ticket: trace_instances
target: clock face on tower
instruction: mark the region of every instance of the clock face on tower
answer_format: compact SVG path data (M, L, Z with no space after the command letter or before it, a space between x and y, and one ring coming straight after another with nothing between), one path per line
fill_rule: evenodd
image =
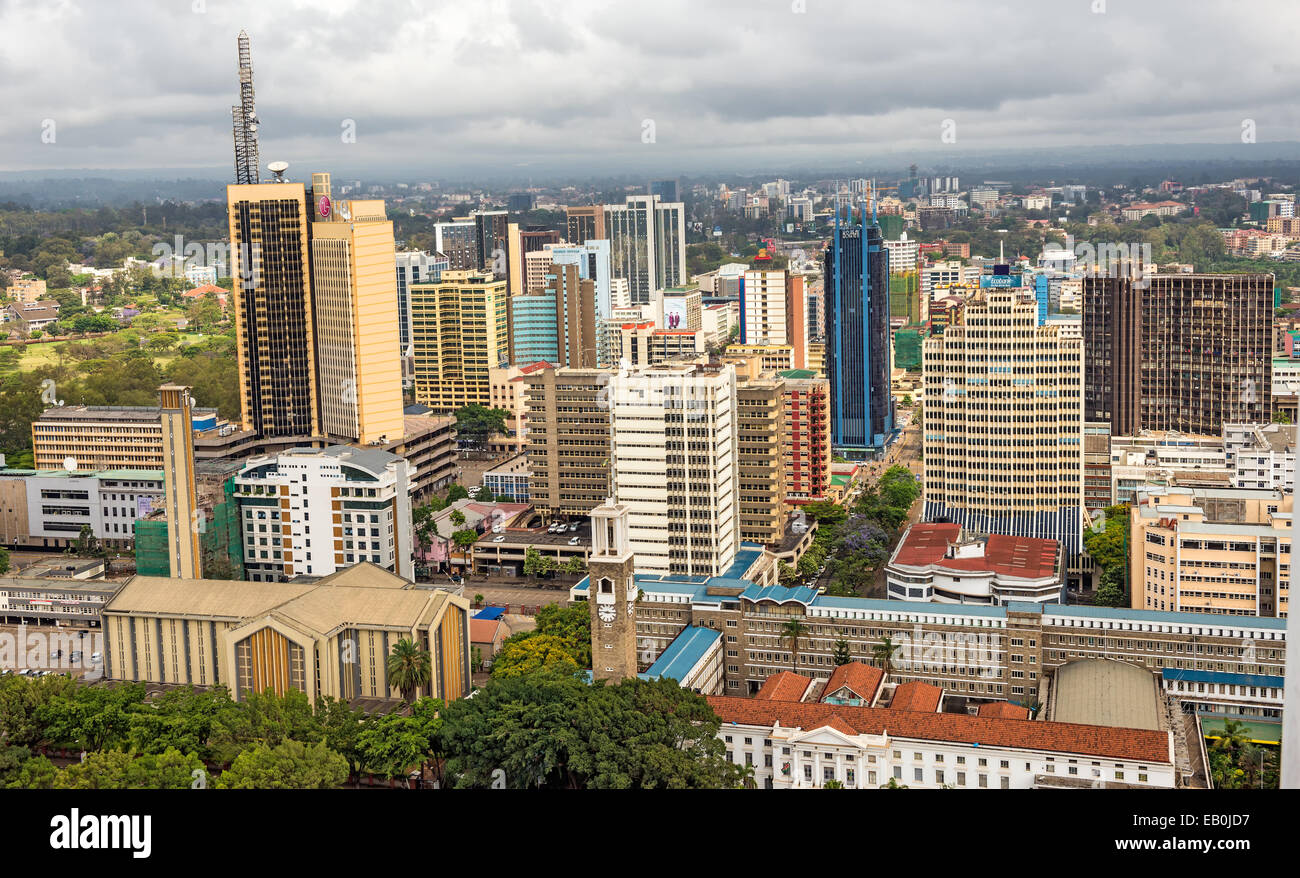
M598 614L600 619L605 622L612 622L616 616L616 610L614 606L606 604L598 607Z

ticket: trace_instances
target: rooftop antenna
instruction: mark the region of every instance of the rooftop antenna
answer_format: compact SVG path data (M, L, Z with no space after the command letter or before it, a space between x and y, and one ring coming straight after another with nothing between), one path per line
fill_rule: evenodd
M241 29L237 39L239 63L240 104L232 107L233 134L235 154L235 175L237 184L259 184L258 119L255 110L253 76L248 34Z
M281 183L286 182L283 175L289 166L287 162L281 161L275 161L268 164L268 170L274 174L274 183Z

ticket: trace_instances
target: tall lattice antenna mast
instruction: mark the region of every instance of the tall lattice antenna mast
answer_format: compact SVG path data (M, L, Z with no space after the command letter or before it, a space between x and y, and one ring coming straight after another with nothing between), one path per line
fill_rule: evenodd
M240 96L240 105L232 107L233 131L235 154L236 184L259 184L258 118L255 112L253 78L248 35L242 29L238 36Z

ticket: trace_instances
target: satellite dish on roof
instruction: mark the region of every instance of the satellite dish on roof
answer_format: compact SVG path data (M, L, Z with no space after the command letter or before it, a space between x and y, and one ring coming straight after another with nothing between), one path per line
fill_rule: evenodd
M281 161L275 161L268 164L268 168L275 176L275 182L284 182L283 175L289 166L287 162Z

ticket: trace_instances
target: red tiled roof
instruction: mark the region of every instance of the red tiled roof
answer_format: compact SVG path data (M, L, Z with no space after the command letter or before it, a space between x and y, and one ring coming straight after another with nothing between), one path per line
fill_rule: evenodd
M950 543L959 538L961 527L956 523L935 523L923 524L919 523L911 526L895 557L896 562L910 566L923 566L941 561Z
M471 635L470 639L472 643L495 643L501 624L500 620L470 619Z
M214 284L208 284L185 291L181 294L183 297L192 298L201 298L210 292L222 296L228 293L229 291Z
M990 717L1023 720L1030 720L1030 712L1028 708L1008 702L993 702L980 705L977 712L980 717Z
M734 696L707 696L708 702L724 723L734 723L766 728L777 725L808 730L827 726L833 719L854 730L854 734L887 735L891 737L1097 756L1144 763L1171 764L1172 758L1168 732L954 714L903 712L878 708L764 700Z
M907 711L931 713L935 712L938 708L942 698L942 688L920 681L912 681L897 686L888 709L896 711Z
M944 558L950 544L959 538L961 526L951 523L914 524L909 530L895 556L895 563L918 567L933 565L942 569L969 572L988 572L1031 579L1051 576L1056 569L1057 545L1056 540L1032 538L1000 534L989 535L985 544L983 557L961 558Z
M823 691L823 698L832 695L841 688L847 687L856 695L868 703L872 701L884 678L883 670L864 663L854 661L836 668L829 679Z
M782 671L767 678L763 685L754 697L758 699L794 702L799 702L807 691L813 680L790 671Z

